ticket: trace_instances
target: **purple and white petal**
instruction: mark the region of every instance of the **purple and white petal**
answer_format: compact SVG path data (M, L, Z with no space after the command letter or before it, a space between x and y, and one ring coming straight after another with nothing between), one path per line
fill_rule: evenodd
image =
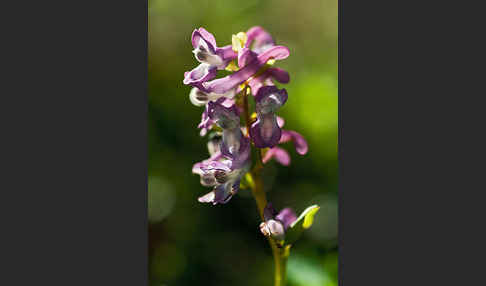
M184 77L183 83L187 85L190 85L196 87L202 87L203 83L213 79L216 77L217 73L217 68L205 63L201 63L201 64L192 70L188 72L185 72Z
M210 101L216 101L221 98L224 97L230 99L232 99L235 95L235 89L232 89L225 93L224 94L208 93L202 91L196 87L193 87L190 92L189 97L192 104L198 106L203 106L209 102Z
M266 236L270 236L275 239L278 240L283 240L285 236L285 230L283 224L279 221L271 219L269 220L261 223L260 226L260 231Z
M208 64L211 66L221 70L225 68L229 61L236 58L237 54L233 51L232 52L231 46L225 46L221 48L218 48L214 36L203 28L199 28L198 30L194 30L191 41L194 48L193 52L196 58L199 62Z

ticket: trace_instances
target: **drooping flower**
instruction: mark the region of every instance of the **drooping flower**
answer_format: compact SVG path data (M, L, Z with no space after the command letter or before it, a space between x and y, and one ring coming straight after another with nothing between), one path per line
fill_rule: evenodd
M212 93L222 94L234 88L238 85L246 81L255 74L271 59L275 60L279 60L287 58L289 54L288 48L283 46L273 46L255 57L247 60L245 65L237 71L225 77L209 81L202 82L200 85L201 86L197 85L198 88L207 93Z
M256 26L249 29L246 33L247 39L243 47L238 54L238 65L241 69L243 67L258 57L258 55L275 46L275 42L269 33L265 31L262 27ZM290 79L288 72L282 69L274 67L268 67L261 72L254 75L248 80L248 84L250 87L253 95L257 94L260 87L267 85L274 85L273 80L275 80L281 83L288 83ZM267 64L271 62L270 60Z
M189 97L192 104L196 106L202 106L206 105L209 101L215 101L223 97L230 99L234 98L236 91L235 89L232 89L223 94L209 93L204 92L197 88L198 87L193 87L190 92Z
M202 114L201 122L198 124L198 128L201 129L200 134L200 136L205 136L209 130L211 130L214 125L215 125L215 121L209 117L209 107L207 103L204 110ZM215 101L218 103L226 107L230 107L234 105L235 101L231 99L225 97L221 97Z
M285 89L280 90L274 86L265 86L260 88L256 96L255 96L257 119L252 125L250 129L250 135L254 143L257 148L273 147L278 144L281 137L281 128L278 126L277 117L275 113L287 100L288 96Z
M191 41L194 48L193 52L196 58L200 63L200 65L190 71L185 73L183 83L197 87L201 87L204 82L214 79L217 74L217 70L223 70L229 62L237 57L237 55L232 49L231 44L220 48L216 46L216 41L213 35L201 27L193 32Z
M285 208L278 213L276 211L273 207L271 203L268 203L264 210L264 219L265 221L260 224L260 231L266 236L270 236L276 240L281 241L285 239L285 232L289 227L297 218L294 212L291 208Z
M232 160L232 167L235 168L242 166L249 157L250 151L250 143L248 138L244 136L242 132L241 133L239 112L234 104L229 107L225 106L218 101L214 102L210 101L207 106L208 117L222 129L222 134L221 153L227 158Z
M219 132L212 132L209 136L209 140L207 145L210 158L194 164L192 169L192 173L199 175L200 179L201 185L209 187L213 187L213 190L198 199L199 202L216 204L221 203L223 204L228 202L234 194L238 193L241 178L249 169L250 165L250 161L248 158L239 165L235 164L234 161L227 158L221 153L222 139L222 134Z
M302 135L295 131L291 130L282 130L281 137L278 144L282 144L291 141L293 142L297 153L301 155L305 155L308 151L308 146L307 142ZM281 164L285 166L289 165L291 161L290 156L286 150L277 146L276 146L266 151L266 152L262 159L262 163L267 163L269 160L274 159ZM277 117L277 121L280 128L284 127L284 121L281 117Z
M193 166L193 173L200 175L202 185L205 186L213 187L212 191L198 198L198 201L203 203L224 204L228 202L239 190L241 177L249 170L249 161L240 168L232 168L232 160L224 159L219 161L205 161L197 163Z

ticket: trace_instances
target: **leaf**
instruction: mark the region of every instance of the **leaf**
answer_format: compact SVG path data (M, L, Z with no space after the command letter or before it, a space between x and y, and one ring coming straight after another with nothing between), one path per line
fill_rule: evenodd
M245 189L253 189L255 186L253 179L250 173L246 173L243 177L240 183L240 188Z
M287 245L292 244L297 241L300 236L304 230L310 228L313 223L315 215L320 208L320 207L316 205L312 205L303 211L299 217L290 225L287 231L285 236L286 236L284 244Z

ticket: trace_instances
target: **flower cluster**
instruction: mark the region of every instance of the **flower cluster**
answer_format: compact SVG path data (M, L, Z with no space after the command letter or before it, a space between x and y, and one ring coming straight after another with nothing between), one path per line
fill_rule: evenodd
M200 176L200 181L203 186L212 187L212 191L200 197L198 202L217 204L227 203L239 190L241 181L252 165L252 147L261 152L261 163L266 164L271 158L284 165L290 165L289 153L277 145L292 141L298 154L303 155L307 153L308 148L306 140L298 132L282 129L285 120L275 114L287 102L288 96L286 89L279 89L274 83L288 83L290 79L289 74L284 70L274 66L277 60L283 60L289 56L289 48L276 44L270 34L260 27L256 26L232 36L232 44L218 47L214 36L203 28L195 29L192 35L193 52L199 64L196 68L185 73L183 83L192 86L189 96L190 102L203 108L201 121L198 126L201 137L209 133L208 149L210 157L204 161L196 163L191 172ZM294 224L299 227L295 213L289 207L277 214L269 203L263 212L265 220L260 227L263 234L272 237L277 241L284 241L286 232ZM250 115L248 98L253 98L255 111ZM231 72L226 77L217 78L218 72L224 70Z

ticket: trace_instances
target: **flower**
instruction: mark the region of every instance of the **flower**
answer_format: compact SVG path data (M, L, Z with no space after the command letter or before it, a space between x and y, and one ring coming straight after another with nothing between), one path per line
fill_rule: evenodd
M201 122L198 124L198 128L201 129L200 134L200 136L204 136L206 135L208 131L212 129L215 123L215 121L210 118L209 115L208 104L206 104L204 110L202 114ZM230 107L236 103L233 99L229 99L225 97L222 97L216 100L216 101L220 104L227 107Z
M297 153L301 155L305 155L308 150L308 146L307 142L302 135L295 131L289 130L282 130L281 137L278 144L282 144L291 141L293 142ZM276 146L266 151L262 159L262 163L266 163L273 158L274 159L281 164L285 166L289 165L291 161L290 157L287 151L282 148ZM277 123L281 129L284 125L284 121L281 117L277 117Z
M192 84L207 93L211 93L211 92L220 94L225 93L246 81L256 73L271 59L278 60L287 58L289 54L288 48L283 46L273 46L255 57L245 57L245 65L237 71L225 77L209 81L206 80L199 85Z
M260 224L260 231L266 236L270 236L278 241L283 241L285 237L285 232L289 227L297 218L294 212L291 208L285 208L277 214L271 203L268 203L264 210L264 219L265 221Z
M207 113L209 118L220 127L223 129L222 134L221 153L227 158L232 160L232 168L238 168L246 162L249 157L250 151L250 142L248 138L244 136L241 130L239 112L234 104L229 107L225 106L219 101L213 102L212 101L207 104Z
M240 168L232 168L232 160L224 159L219 161L213 160L204 161L194 164L192 173L200 175L202 185L214 187L212 191L198 198L198 201L203 203L224 204L228 202L239 190L240 181L242 176L249 170L249 161Z
M255 59L258 55L275 46L275 42L269 33L259 26L251 27L246 33L247 39L243 49L242 48L238 55L238 63L239 67L243 67L248 63ZM262 73L258 73L251 77L248 83L254 96L258 93L259 88L265 85L274 85L273 80L275 80L281 83L288 83L290 79L288 72L282 69L273 67L268 67ZM266 63L272 65L272 59Z
M193 87L190 92L189 97L192 104L196 106L202 106L206 105L209 101L215 101L223 97L230 99L234 98L236 91L235 89L232 89L223 94L209 93L204 92L199 89L200 88L194 87Z
M229 62L237 57L237 55L232 49L231 44L220 48L216 46L216 41L213 35L201 27L198 29L193 31L191 40L194 48L193 52L196 58L200 63L200 65L190 71L185 73L183 83L196 87L200 87L205 82L214 79L217 74L217 70L223 70Z
M278 125L275 113L287 100L288 96L285 89L280 90L274 86L265 86L260 88L255 98L256 104L257 120L252 125L250 129L250 135L254 143L257 148L273 147L278 144L281 137L281 130Z

